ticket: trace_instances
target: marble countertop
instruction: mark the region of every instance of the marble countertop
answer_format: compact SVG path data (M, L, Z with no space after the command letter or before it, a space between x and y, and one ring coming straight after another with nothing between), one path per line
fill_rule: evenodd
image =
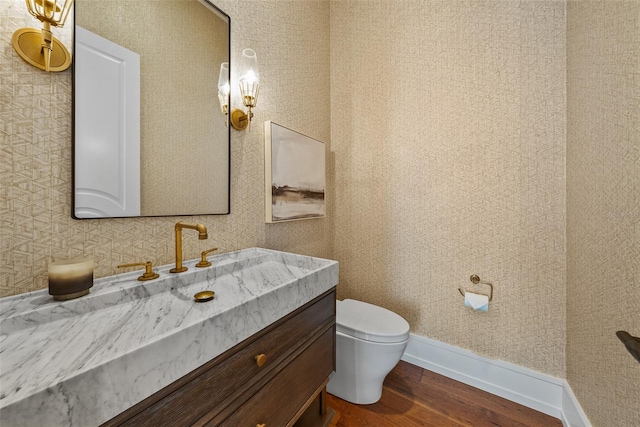
M169 274L170 265L154 268L160 278L146 282L137 281L140 270L96 280L90 294L75 300L57 302L44 290L0 299L0 418L3 427L18 426L92 426L101 424L178 379L338 284L338 263L334 261L257 248L208 257L213 266L201 269L193 267L198 260L184 262L189 271L178 274ZM195 303L192 295L203 290L214 290L215 299L206 303Z

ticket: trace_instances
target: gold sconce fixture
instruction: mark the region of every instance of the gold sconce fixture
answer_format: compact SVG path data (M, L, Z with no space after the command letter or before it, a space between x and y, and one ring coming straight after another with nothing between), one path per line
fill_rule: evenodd
M218 97L220 105L221 111L225 116L225 126L228 126L227 122L227 118L229 111L229 95L230 91L229 76L229 63L224 61L221 65L220 69L218 85Z
M31 65L48 72L58 72L66 70L71 65L71 54L61 41L54 37L51 31L51 26L62 28L72 7L74 0L26 0L26 4L30 14L43 23L42 30L31 28L21 28L13 33L12 42L14 48L21 58Z
M237 130L243 130L248 127L253 116L252 109L256 107L259 90L259 77L257 57L256 52L251 49L244 49L242 55L239 79L240 93L243 104L249 110L245 113L242 109L232 109L230 118L233 128Z

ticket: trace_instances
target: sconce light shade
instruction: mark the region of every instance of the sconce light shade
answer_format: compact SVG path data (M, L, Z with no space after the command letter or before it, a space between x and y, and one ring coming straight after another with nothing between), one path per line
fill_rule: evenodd
M244 49L242 54L239 80L240 92L243 104L248 109L247 113L239 109L234 109L231 114L231 122L233 127L238 130L243 130L249 125L253 116L252 108L256 107L259 90L259 73L258 68L257 55L255 51L251 49Z
M239 82L243 104L250 109L256 106L259 89L259 73L258 69L257 56L255 51L251 49L244 49L243 52L241 61Z
M229 80L229 62L223 62L220 68L218 84L218 95L221 111L225 116L228 114L229 100L230 87Z
M56 38L52 36L51 26L62 28L65 23L73 4L75 0L26 0L27 9L32 16L42 22L43 26L42 30L30 28L22 28L14 32L12 39L13 46L17 53L28 63L43 70L59 72L68 68L71 63L71 56L67 48Z
M55 27L63 27L69 14L71 8L73 4L74 0L26 0L27 7L31 15L42 22L48 22Z

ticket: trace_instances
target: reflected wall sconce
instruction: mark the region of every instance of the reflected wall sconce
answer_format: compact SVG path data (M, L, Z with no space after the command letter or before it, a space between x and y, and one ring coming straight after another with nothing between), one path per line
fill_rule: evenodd
M248 127L253 116L252 109L256 107L259 90L259 76L257 58L256 52L251 49L244 49L242 55L239 80L240 92L243 104L248 110L246 113L240 109L232 109L230 118L232 126L237 130L243 130Z
M229 63L224 61L221 65L220 69L218 85L218 97L222 114L226 115L225 116L225 126L228 126L227 122L228 122L227 118L229 111L229 95L230 91L229 76Z
M13 33L12 42L14 48L21 58L31 65L48 72L58 72L66 70L71 65L71 54L61 41L54 37L51 31L51 26L62 28L75 0L26 0L27 9L32 16L42 22L43 26L41 30L33 28L21 28Z

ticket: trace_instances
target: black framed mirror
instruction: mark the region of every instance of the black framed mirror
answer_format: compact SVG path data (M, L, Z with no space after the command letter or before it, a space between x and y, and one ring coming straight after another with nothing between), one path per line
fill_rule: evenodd
M74 146L73 151L73 217L78 219L121 217L228 214L230 210L230 128L225 115L221 112L218 99L218 78L221 64L230 62L230 17L207 0L75 0L73 91Z

